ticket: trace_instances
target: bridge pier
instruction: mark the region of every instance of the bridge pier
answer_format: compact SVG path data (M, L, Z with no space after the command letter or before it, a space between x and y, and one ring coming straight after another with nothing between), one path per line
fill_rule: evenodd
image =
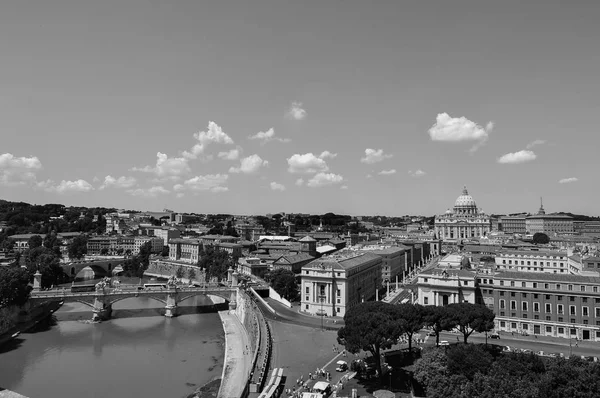
M102 298L95 297L94 301L92 321L103 321L107 320L111 318L112 310L112 306L110 303L106 303Z
M165 316L168 317L173 317L177 316L177 293L168 293L167 296L165 310Z

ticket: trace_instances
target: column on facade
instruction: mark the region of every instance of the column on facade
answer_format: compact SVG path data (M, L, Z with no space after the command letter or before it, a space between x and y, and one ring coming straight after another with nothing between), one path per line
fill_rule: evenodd
M435 290L433 293L433 303L436 307L438 304L438 294Z

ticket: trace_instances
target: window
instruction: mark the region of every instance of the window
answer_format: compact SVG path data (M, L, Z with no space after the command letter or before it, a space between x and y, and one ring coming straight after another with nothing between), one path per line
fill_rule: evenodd
M546 333L552 333L552 326L546 326L545 331L546 329Z
M527 265L531 265L531 262L529 261L527 261Z
M516 310L516 300L515 302L514 300L510 302L511 304L511 310Z
M306 269L305 274L308 275L309 273L308 269L307 271Z
M570 296L569 299L569 301L574 302L575 301L575 297L574 296Z
M538 286L537 287L537 282L534 282L533 284L533 288L537 288Z
M558 327L558 333L560 334L564 334L564 327Z
M557 300L560 301L562 301L563 297L564 296L557 296Z
M512 322L511 324L511 328L514 329L518 328L517 327L517 323L516 322Z
M598 287L596 286L593 287L593 292L596 293L598 292Z
M540 312L540 307L538 302L534 302L533 307L534 312Z
M551 313L551 304L547 303L545 305L545 312L547 313Z
M500 296L504 296L505 291L504 293L504 291L500 291L499 294Z
M511 297L515 297L516 296L515 292L511 292Z
M534 319L539 320L539 318L540 320L539 315L534 315Z
M563 322L563 317L558 317L558 322Z
M527 298L527 293L522 293L522 298Z
M499 300L500 309L505 309L505 300Z
M511 281L511 287L514 287L515 286L515 282L513 281Z
M570 315L576 315L576 307L572 305L570 307Z
M504 327L503 328L506 326L506 322L504 321L500 321L500 327Z
M568 285L568 290L571 291L573 290L573 285L568 284L570 285Z
M424 278L423 281L425 283L427 283L428 282L428 278Z
M583 297L582 299L582 303L587 303L588 301L587 297Z
M595 316L600 318L600 307L596 307L595 310Z
M499 280L500 286L504 286L504 282L502 279L500 282Z
M305 301L309 301L309 296L306 296L305 299Z
M533 295L534 299L538 299L539 298L539 294L535 294Z
M550 295L545 295L545 299L548 300L550 300Z
M549 321L551 321L551 316L546 316L546 320Z
M309 309L309 305L307 304L305 307L305 309L309 310L307 309Z
M424 297L424 305L428 305L428 297Z
M338 306L336 309L337 314L338 313L340 312L340 308Z
M556 290L560 290L561 289L561 285L560 284L556 284Z
M528 305L526 304L529 304L525 301L523 302L522 303L522 311L527 311L528 309Z
M527 313L523 313L522 316L522 318L528 318L528 317Z
M340 297L341 297L341 289L337 289L337 296Z
M466 287L468 285L468 281L464 281L463 283Z
M307 285L306 290L307 295L310 291L309 292L310 289Z
M589 314L588 307L582 307L582 315L585 316L589 316Z
M521 284L524 289L526 286L526 282L522 282L522 284Z
M582 285L581 287L580 285L580 290L581 292L585 292L586 290L586 286Z
M563 314L563 306L562 304L558 304L557 307L557 313L559 314Z

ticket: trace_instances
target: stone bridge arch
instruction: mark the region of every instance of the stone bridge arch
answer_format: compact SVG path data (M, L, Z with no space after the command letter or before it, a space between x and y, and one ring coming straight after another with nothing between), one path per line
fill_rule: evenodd
M228 303L235 302L235 295L232 300L232 294L234 295L237 293L230 291L224 291L222 292L187 292L179 293L177 299L176 303L178 304L188 299L198 296L204 296L210 298L214 296L221 298Z
M165 305L167 304L166 295L167 294L161 293L163 294L151 295L147 295L147 294L142 296L133 294L132 295L124 296L119 296L109 299L108 304L111 306L115 304L117 302L132 298L136 298L143 297L150 298L161 303Z
M82 261L66 263L61 266L64 273L73 279L85 268L89 267L93 270L96 277L111 276L114 269L124 263L125 259L123 258L115 258L113 259L107 259L88 261Z

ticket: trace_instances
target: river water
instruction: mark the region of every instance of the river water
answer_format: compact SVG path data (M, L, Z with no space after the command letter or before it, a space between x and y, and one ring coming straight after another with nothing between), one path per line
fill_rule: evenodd
M189 396L198 387L221 376L224 356L224 334L219 316L216 312L206 312L207 306L213 303L205 296L196 296L179 304L180 315L175 318L164 318L163 304L149 298L140 297L122 300L113 305L113 319L97 324L88 323L92 313L90 308L81 303L66 303L47 320L30 332L23 333L14 341L0 348L0 386L33 398L42 397L88 397L101 398L115 397L176 398Z

